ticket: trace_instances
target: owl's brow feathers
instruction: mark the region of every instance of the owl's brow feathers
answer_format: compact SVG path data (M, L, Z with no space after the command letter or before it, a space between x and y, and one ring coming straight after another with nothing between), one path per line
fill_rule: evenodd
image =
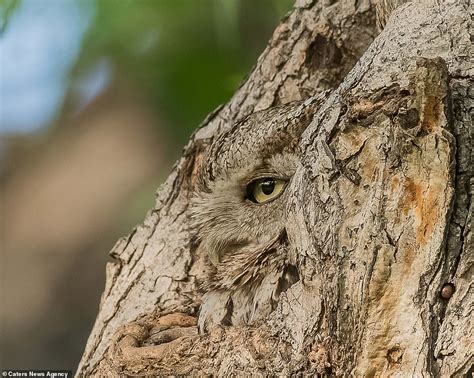
M272 108L254 113L248 116L217 137L211 145L199 169L198 186L202 190L207 189L207 184L224 175L225 173L247 167L258 159L265 159L273 155L288 152L295 153L301 134L311 121L315 105L315 100L302 102L294 102L278 107Z

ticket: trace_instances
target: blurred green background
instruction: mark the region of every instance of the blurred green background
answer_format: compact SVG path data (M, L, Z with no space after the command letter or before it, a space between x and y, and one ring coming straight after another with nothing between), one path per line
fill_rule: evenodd
M291 0L0 0L0 224L1 228L0 295L1 320L0 339L0 368L38 368L75 369L77 365L96 314L105 279L105 266L109 251L118 238L128 233L154 203L154 191L166 176L191 133L210 111L228 100L254 64L281 18L292 8Z

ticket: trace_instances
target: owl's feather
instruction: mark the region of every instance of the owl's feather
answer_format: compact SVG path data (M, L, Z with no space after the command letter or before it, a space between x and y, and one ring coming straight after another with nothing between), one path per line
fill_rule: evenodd
M255 113L234 126L216 139L210 147L200 169L194 196L191 202L191 228L195 230L199 245L198 254L203 253L207 256L207 278L202 284L203 296L199 319L200 329L205 330L216 324L229 325L250 324L267 316L275 307L280 294L299 279L295 258L286 234L288 188L291 184L291 179L299 164L297 147L301 134L307 126L314 111L315 102L306 102L296 105L278 107ZM287 181L286 187L278 197L268 203L258 204L247 199L247 185L253 180L260 177L277 177Z

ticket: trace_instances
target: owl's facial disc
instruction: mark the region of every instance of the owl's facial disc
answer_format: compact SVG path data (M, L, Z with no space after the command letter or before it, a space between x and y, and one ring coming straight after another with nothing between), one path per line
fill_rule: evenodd
M285 188L288 180L274 177L264 177L255 179L248 184L246 190L246 199L256 204L264 204L269 202L279 197Z

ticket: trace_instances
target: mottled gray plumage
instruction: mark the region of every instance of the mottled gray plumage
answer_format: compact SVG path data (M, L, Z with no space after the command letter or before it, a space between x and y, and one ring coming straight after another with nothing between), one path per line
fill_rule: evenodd
M222 134L212 143L200 168L194 197L191 202L191 221L199 242L199 248L206 257L207 280L201 285L205 292L200 310L199 325L202 331L215 324L236 325L249 324L266 316L273 310L280 294L299 279L296 267L295 255L290 248L286 232L288 187L298 164L297 147L302 132L309 123L314 106L312 101L282 106L255 113ZM287 180L287 184L280 196L267 203L259 204L251 202L246 197L247 184L260 177L275 177Z

